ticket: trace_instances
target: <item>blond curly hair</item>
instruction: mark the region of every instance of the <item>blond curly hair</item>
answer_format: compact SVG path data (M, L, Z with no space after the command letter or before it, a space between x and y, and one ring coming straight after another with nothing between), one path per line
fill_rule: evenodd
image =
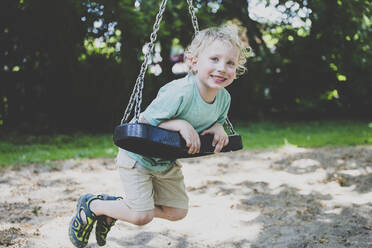
M250 47L243 43L239 36L239 29L237 25L233 24L224 24L217 27L212 27L199 31L194 37L190 45L186 49L184 55L184 60L188 67L189 71L193 73L191 67L191 59L198 56L204 49L210 45L213 41L217 40L226 42L230 42L233 46L239 49L239 56L237 68L236 75L239 76L245 73L247 69L245 66L247 59L250 55L251 51Z

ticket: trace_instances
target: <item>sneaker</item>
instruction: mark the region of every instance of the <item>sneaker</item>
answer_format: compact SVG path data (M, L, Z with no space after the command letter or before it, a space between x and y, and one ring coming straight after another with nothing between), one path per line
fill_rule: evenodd
M109 223L107 219L108 217L105 215L101 215L97 217L96 231L96 240L98 245L103 247L106 243L106 239L107 235L111 228L115 225L116 221L113 217ZM118 197L106 195L107 194L103 194L98 196L100 200L116 200L123 199L122 197Z
M74 246L81 248L85 247L87 245L91 231L98 217L90 210L90 204L93 200L100 199L96 196L91 194L85 194L79 198L77 205L77 213L72 219L69 226L69 235L70 239ZM81 212L84 212L86 221L85 225L81 216Z

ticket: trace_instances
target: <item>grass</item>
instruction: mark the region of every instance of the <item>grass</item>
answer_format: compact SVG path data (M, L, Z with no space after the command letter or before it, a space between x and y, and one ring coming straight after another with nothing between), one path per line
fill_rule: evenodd
M241 136L243 137L243 144L244 148L265 148L278 147L289 144L301 147L343 146L348 146L372 144L372 124L365 121L313 121L309 122L270 122L248 123L239 123L236 128Z
M315 121L311 122L269 122L237 123L235 129L243 138L244 149L270 148L282 146L286 144L290 144L301 147L342 146L348 146L372 144L372 124L365 121ZM114 157L118 149L113 145L112 138L112 134L98 135L75 134L73 135L31 136L12 136L6 137L0 141L0 166L11 165L25 165L31 163L38 163L47 164L54 160L78 158Z
M63 135L41 136L25 136L7 137L3 140L0 141L0 166L17 164L22 165L33 163L42 163L47 164L53 160L77 158L115 157L117 150L112 141L112 134L102 135L73 134L75 135Z

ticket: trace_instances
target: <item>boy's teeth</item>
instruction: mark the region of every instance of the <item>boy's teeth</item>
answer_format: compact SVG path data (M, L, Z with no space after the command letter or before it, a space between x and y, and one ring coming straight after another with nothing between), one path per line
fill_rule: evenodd
M222 79L221 80L225 78L217 76L211 76L218 79Z

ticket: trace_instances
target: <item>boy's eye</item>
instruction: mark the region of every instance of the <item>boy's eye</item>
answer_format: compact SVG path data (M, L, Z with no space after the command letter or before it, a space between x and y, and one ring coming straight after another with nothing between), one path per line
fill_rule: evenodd
M228 65L232 65L232 66L236 64L232 61L228 61L227 63Z
M210 57L211 61L216 62L218 61L218 58L216 57L211 57L211 59Z

